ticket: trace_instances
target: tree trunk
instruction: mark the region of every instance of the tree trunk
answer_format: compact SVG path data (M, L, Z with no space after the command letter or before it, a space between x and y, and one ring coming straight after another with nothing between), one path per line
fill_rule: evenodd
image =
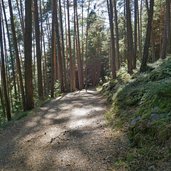
M170 0L166 0L166 4L167 18L168 23L167 23L168 37L168 53L171 54L171 1Z
M78 16L77 7L77 0L74 0L74 9L75 13L74 11L75 17L76 22L75 20L76 30L76 51L77 57L78 71L79 87L80 90L82 90L84 86L83 81L83 65L81 57L80 43L79 30Z
M119 70L120 66L120 58L119 43L119 35L118 22L118 18L117 9L116 0L113 0L114 9L115 21L114 19L115 24L115 28L116 38L116 56L117 70Z
M4 62L6 66L5 67L6 71L5 69L6 77L7 88L8 92L7 90L10 105L11 107L11 111L13 107L13 101L11 97L10 84L9 85L10 81L9 83L10 79L10 66L8 64L9 58L7 52L6 38L5 29L4 19L2 19L2 25L1 23L2 27L2 33L3 41L4 53L3 51L4 55Z
M0 88L0 98L1 104L3 115L4 119L6 117L5 106L3 95L3 93L1 87Z
M55 21L56 25L55 24L56 37L57 41L57 45L58 61L58 68L59 76L60 86L61 92L64 92L64 84L63 69L63 60L62 55L61 44L60 39L59 26L58 17L56 12ZM56 11L57 11L57 4L55 0L54 1L54 6Z
M25 28L24 41L25 65L25 96L25 110L30 110L34 108L33 93L32 73L32 0L25 0Z
M17 70L19 77L20 86L22 98L23 109L25 110L25 94L24 90L23 79L21 69L20 59L19 57L18 44L16 34L14 20L13 12L12 7L11 0L8 0L10 13L11 28L12 30L13 41L15 52L16 58Z
M54 95L54 85L57 78L57 70L56 66L57 62L56 49L56 34L55 30L56 12L57 12L55 6L55 2L56 1L52 0L52 51L51 66L51 96L53 99Z
M24 11L23 4L23 0L20 0L20 7L21 17L22 27L24 31L25 24L24 21L24 13L23 15ZM23 33L24 33L25 32L23 32Z
M133 64L134 56L133 41L132 30L131 17L130 2L130 0L126 0L126 17L127 33L127 52L128 68L128 73L131 74L133 73Z
M140 5L140 9L138 11L138 39L139 53L139 58L142 59L142 0L141 0Z
M5 106L7 118L8 121L12 120L11 119L11 112L10 101L8 95L7 87L5 67L4 52L3 42L2 33L2 20L1 15L2 17L1 4L0 6L0 43L1 59L1 74L2 78L3 92L4 96Z
M62 13L61 0L59 0L59 12L60 24L60 28L61 34L60 32L61 36L61 42L62 56L63 70L64 84L64 89L65 91L67 86L66 71L66 60L64 59L66 59L65 55L65 51L64 38L64 33L63 29L64 31L63 24L63 19L62 21L63 16Z
M109 15L110 30L111 42L111 64L112 78L115 79L116 77L116 70L115 55L115 44L114 35L114 31L113 16L113 9L112 0L107 0L108 11Z
M11 66L13 79L13 83L14 89L15 98L17 101L17 92L16 81L15 74L14 61L13 57L12 48L10 41L10 37L9 28L7 21L6 11L5 10L4 1L2 0L2 6L4 15L6 28L7 32L8 43L10 55L11 62Z
M162 43L161 47L160 58L165 59L166 57L168 43L169 38L168 40L168 30L169 26L168 28L169 20L170 20L168 10L170 10L170 7L167 7L168 3L167 0L166 1L165 9L164 20L164 26L162 38Z
M137 32L138 18L138 1L136 0L134 0L134 52L133 65L133 69L137 68L136 67L137 53Z
M153 19L153 15L154 7L153 9L154 5L154 0L150 0L150 9L147 9L148 13L148 19L147 28L145 40L143 53L142 64L141 62L140 72L145 72L147 69L147 63L149 54L149 50L151 37L152 23Z
M88 51L88 43L89 29L88 21L87 19L86 26L86 38L85 43L86 41L85 50L85 66L86 64L85 69L85 85L87 88L88 80L88 72L87 65ZM88 2L87 17L88 18L90 10L90 0Z
M74 72L75 74L75 70L74 66L72 52L71 45L71 41L70 26L70 19L69 4L69 0L67 0L67 10L68 24L68 37L69 51L70 65L70 90L73 91L75 90L75 76Z
M156 61L155 50L155 45L154 34L153 31L151 35L151 39L152 53L152 57L151 62L155 62Z
M24 34L24 24L22 18L22 14L20 13L22 13L19 7L19 4L18 0L16 0L16 4L18 12L20 22L22 33L22 37Z
M39 99L42 99L43 97L43 92L42 77L42 58L41 60L42 56L41 50L40 37L40 33L39 20L38 7L37 0L34 0L34 14L35 30L36 46L36 50L37 62L37 66L38 82L38 91Z
M82 46L81 44L82 48L82 62L84 63L85 60L84 55L84 0L82 0L81 4L82 2L82 15L81 13L82 17L82 33L81 40L82 38L81 42L82 40ZM84 65L83 68L84 70ZM84 74L83 75L84 77Z

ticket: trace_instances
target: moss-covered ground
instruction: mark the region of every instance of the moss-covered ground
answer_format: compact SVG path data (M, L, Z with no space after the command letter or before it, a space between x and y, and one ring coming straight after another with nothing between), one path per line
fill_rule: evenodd
M116 163L116 165L125 165L127 169L132 171L139 170L166 170L164 171L171 170L171 58L169 57L164 60L160 60L150 66L150 70L148 72L141 74L137 72L132 76L131 76L125 72L127 71L123 68L118 72L118 76L116 80L111 80L104 84L101 91L108 99L108 100L112 105L111 109L106 115L107 120L113 129L124 129L129 139L129 149L124 156L120 157Z

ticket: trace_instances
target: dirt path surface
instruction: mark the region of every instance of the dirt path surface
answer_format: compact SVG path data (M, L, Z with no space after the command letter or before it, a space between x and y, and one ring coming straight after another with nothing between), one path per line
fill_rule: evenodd
M122 136L118 133L112 134L112 131L106 126L104 116L106 109L106 101L96 91L88 90L88 92L82 91L68 94L61 98L52 101L42 107L34 114L19 121L6 128L6 129L0 132L0 170L3 171L74 171L101 171L112 170L112 165L116 160L120 150L123 148Z

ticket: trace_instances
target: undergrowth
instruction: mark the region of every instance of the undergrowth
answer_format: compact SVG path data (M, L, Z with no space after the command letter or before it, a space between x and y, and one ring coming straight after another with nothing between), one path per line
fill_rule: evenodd
M12 118L12 120L8 122L7 121L4 115L2 118L0 114L0 129L5 129L5 128L19 120L20 120L26 117L27 116L34 114L37 110L39 110L40 107L45 105L45 104L50 102L51 98L47 98L47 99L36 101L34 109L29 111L20 111L13 113Z
M167 59L163 61L159 61L150 66L151 71L141 74L137 72L131 77L129 76L123 68L119 71L118 76L116 80L111 80L104 84L102 88L102 93L107 97L109 102L111 102L112 106L111 110L105 115L110 125L114 128L123 128L126 130L129 140L129 149L126 156L125 156L118 160L121 165L127 165L128 169L133 171L138 170L162 170L166 166L165 170L171 170L171 58L167 58Z

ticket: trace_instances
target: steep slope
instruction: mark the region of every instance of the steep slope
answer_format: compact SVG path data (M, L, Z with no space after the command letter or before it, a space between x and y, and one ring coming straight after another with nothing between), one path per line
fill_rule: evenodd
M126 131L129 138L129 149L126 156L122 157L117 161L122 165L126 165L129 170L171 170L171 58L167 58L167 59L163 61L159 61L154 64L150 66L150 71L146 73L142 74L136 73L132 78L127 74L121 70L117 80L112 80L107 83L103 85L102 92L107 96L109 101L112 103L112 107L110 111L106 115L109 122L114 129L123 129Z

